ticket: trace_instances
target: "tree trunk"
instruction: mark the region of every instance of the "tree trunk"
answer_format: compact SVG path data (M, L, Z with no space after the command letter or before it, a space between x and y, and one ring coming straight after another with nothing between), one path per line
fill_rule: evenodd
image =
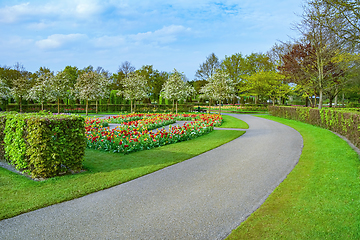
M21 114L22 112L22 96L20 96L19 103L19 108Z
M134 100L134 109L133 109L135 113L136 111L136 100Z
M211 106L210 108L211 104L211 100L209 98L209 109L208 107L209 111L208 109L208 114L210 114L210 110Z
M333 97L331 97L333 96L329 97L329 107L332 108Z
M338 103L338 94L336 94L335 99L334 106L337 107Z
M57 102L59 103L57 103L58 107L58 115L60 112L60 100L59 97Z
M219 115L221 115L221 105L222 101L220 99L219 104Z
M322 109L323 101L323 92L322 88L320 88L319 93L319 104L318 109Z
M42 101L41 103L41 109L43 112L44 109L44 105Z
M96 100L96 115L98 112L98 100Z
M86 116L88 116L88 99L86 99Z
M178 102L176 100L176 115L178 112Z
M344 107L344 93L342 93L342 107Z
M132 98L131 101L131 114L133 111L133 107Z
M174 113L174 106L175 100L173 100L172 113Z

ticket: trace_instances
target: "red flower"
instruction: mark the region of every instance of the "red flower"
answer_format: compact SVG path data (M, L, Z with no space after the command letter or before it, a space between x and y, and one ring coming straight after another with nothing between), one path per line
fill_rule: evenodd
M125 148L130 146L128 145L124 145Z
M122 145L122 141L121 142L120 140L119 145Z

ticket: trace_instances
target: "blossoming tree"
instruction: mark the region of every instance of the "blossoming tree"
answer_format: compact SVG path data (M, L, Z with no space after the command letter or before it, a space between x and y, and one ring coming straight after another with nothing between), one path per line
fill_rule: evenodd
M71 77L67 72L63 70L64 71L59 71L55 76L50 78L49 81L50 92L49 93L49 100L53 100L57 102L58 108L58 113L60 113L60 99L69 98L71 95L71 88L70 90L71 82Z
M12 85L11 91L11 95L19 99L19 104L20 112L22 112L22 102L23 98L26 98L30 87L30 81L28 77L29 76L21 76L17 79L13 80Z
M44 102L48 100L49 98L49 93L51 92L51 88L50 86L51 80L54 76L52 72L48 72L41 74L36 80L35 84L29 91L27 97L27 99L31 99L35 101L37 101L41 103L41 110L44 110Z
M177 71L175 68L174 71L170 76L166 82L164 84L161 91L161 95L165 98L173 101L173 107L175 102L176 102L176 115L177 113L177 109L178 101L184 100L188 97L194 94L195 90L192 86L185 81L185 76Z
M2 101L3 102L8 99L11 98L11 90L6 84L4 80L0 79L0 98Z
M231 78L230 78L228 74L221 70L217 70L212 76L207 79L208 83L203 87L202 87L200 91L203 95L210 99L219 101L219 114L221 114L221 105L223 100L228 99L234 98L236 90L235 89L235 85Z
M98 111L98 104L97 104L99 99L107 97L110 93L110 88L109 90L110 83L107 78L105 78L102 74L92 71L88 72L85 72L80 75L77 79L75 86L75 94L79 99L87 101L86 102L86 115L88 115L88 104L89 100L92 101L96 100L96 114Z
M136 108L136 100L141 100L148 97L148 86L147 81L144 76L143 76L136 72L130 72L127 77L123 79L123 84L122 82L123 87L123 91L119 91L116 95L122 95L126 98L124 99L130 100L131 104L131 112L133 112L133 101L135 101L134 106L134 112Z

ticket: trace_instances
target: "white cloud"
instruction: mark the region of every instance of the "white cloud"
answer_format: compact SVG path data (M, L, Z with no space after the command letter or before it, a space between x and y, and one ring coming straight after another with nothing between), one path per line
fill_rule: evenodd
M89 17L93 15L97 14L102 11L102 5L100 5L99 6L98 1L81 0L79 1L75 1L76 4L75 11L76 14L81 17Z
M66 35L62 34L55 34L50 36L46 39L40 40L36 42L36 44L39 48L44 49L54 49L62 47L64 44L77 42L78 41L86 39L88 37L84 34L70 34Z
M131 35L128 37L138 43L143 42L149 42L155 44L164 44L168 43L175 42L179 36L179 35L187 33L191 31L191 29L180 25L170 25L172 26L167 26L153 32L150 31L145 33L139 33L135 35Z
M21 4L12 6L7 6L3 8L0 9L0 22L7 23L11 23L16 21L19 17L19 16L29 14L29 3L25 3Z
M92 40L91 41L94 46L98 48L107 48L112 47L125 46L126 42L125 38L122 36L105 36L97 38L96 38Z
M99 13L103 10L104 5L100 5L97 0L68 0L64 1L51 1L44 4L30 4L29 2L11 6L6 6L0 9L0 22L7 23L12 23L17 22L22 20L26 20L33 19L34 22L36 22L40 19L50 19L59 18L63 19L76 18L88 18Z

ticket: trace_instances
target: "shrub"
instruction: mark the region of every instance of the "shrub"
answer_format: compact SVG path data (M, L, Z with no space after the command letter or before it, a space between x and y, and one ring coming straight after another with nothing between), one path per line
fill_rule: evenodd
M23 171L29 174L33 177L39 177L46 178L56 176L68 171L77 171L81 170L85 151L86 143L84 121L82 117L71 115L52 115L41 113L43 114L5 114L6 121L4 129L4 139L3 143L4 149L3 154L8 162L16 167L16 169ZM2 115L0 118L0 129L2 126Z
M317 109L301 107L289 107L273 106L269 106L269 113L274 116L295 120L303 122L325 128L344 136L354 144L355 146L360 147L360 114L353 110L347 111L343 109L339 110L335 109Z

